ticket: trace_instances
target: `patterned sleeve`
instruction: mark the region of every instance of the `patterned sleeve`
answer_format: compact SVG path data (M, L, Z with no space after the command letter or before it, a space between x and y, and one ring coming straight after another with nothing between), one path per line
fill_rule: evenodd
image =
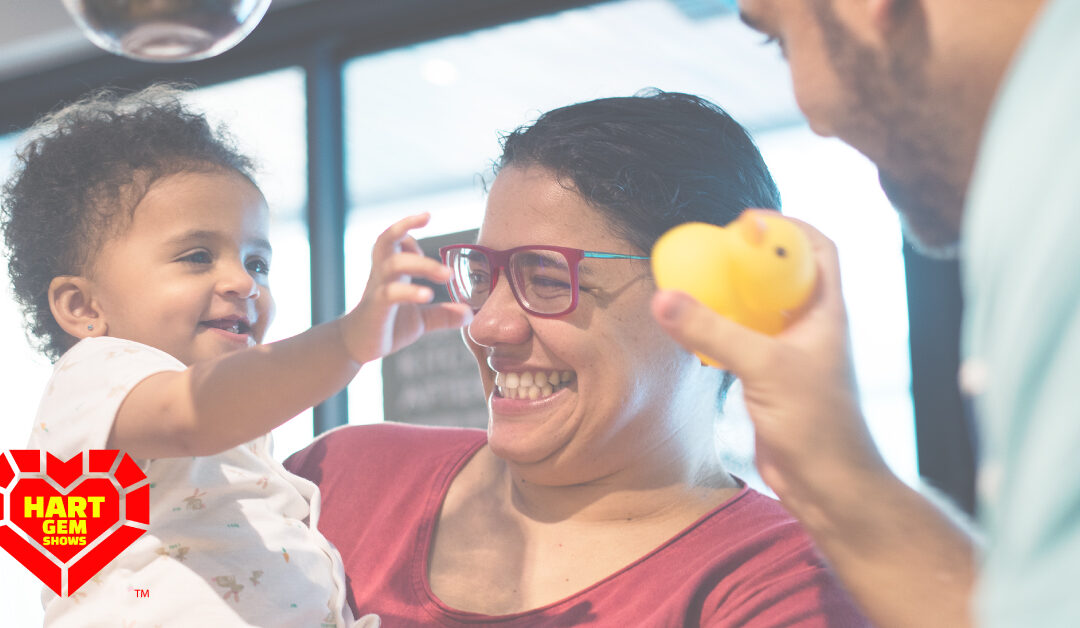
M29 443L31 449L44 449L64 461L84 450L105 448L114 418L122 402L136 385L149 376L160 372L185 370L185 365L170 355L147 345L117 338L102 337L82 340L69 350L57 362L38 409Z

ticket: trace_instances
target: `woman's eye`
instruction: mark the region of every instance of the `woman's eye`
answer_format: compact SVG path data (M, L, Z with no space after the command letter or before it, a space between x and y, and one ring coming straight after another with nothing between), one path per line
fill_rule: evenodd
M195 264L208 264L212 263L212 258L208 251L196 251L181 257L179 261Z
M539 276L535 276L531 278L531 282L535 285L550 288L569 288L570 284L562 278Z
M270 268L268 262L260 258L255 258L248 261L246 265L249 271L257 274L268 275Z

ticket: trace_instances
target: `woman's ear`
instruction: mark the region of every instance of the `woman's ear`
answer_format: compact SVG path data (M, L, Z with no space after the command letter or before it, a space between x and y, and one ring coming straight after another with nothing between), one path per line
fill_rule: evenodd
M52 279L48 291L50 308L54 318L65 332L78 339L107 335L107 324L103 315L92 295L92 283L87 278L79 276L59 276Z

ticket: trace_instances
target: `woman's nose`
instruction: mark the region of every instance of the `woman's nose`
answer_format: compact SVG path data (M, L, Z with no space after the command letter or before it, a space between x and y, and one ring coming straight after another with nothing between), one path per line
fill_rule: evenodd
M531 329L527 315L516 300L505 277L500 277L491 293L467 327L466 332L471 340L478 345L489 347L499 344L519 344L525 342L531 333Z

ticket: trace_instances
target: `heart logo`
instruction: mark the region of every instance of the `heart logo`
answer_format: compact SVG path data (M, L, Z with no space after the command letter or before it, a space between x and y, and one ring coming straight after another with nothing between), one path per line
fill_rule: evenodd
M0 456L0 545L58 595L71 595L148 530L149 484L144 473L130 457L115 450L90 450L63 461L43 450L11 450Z

